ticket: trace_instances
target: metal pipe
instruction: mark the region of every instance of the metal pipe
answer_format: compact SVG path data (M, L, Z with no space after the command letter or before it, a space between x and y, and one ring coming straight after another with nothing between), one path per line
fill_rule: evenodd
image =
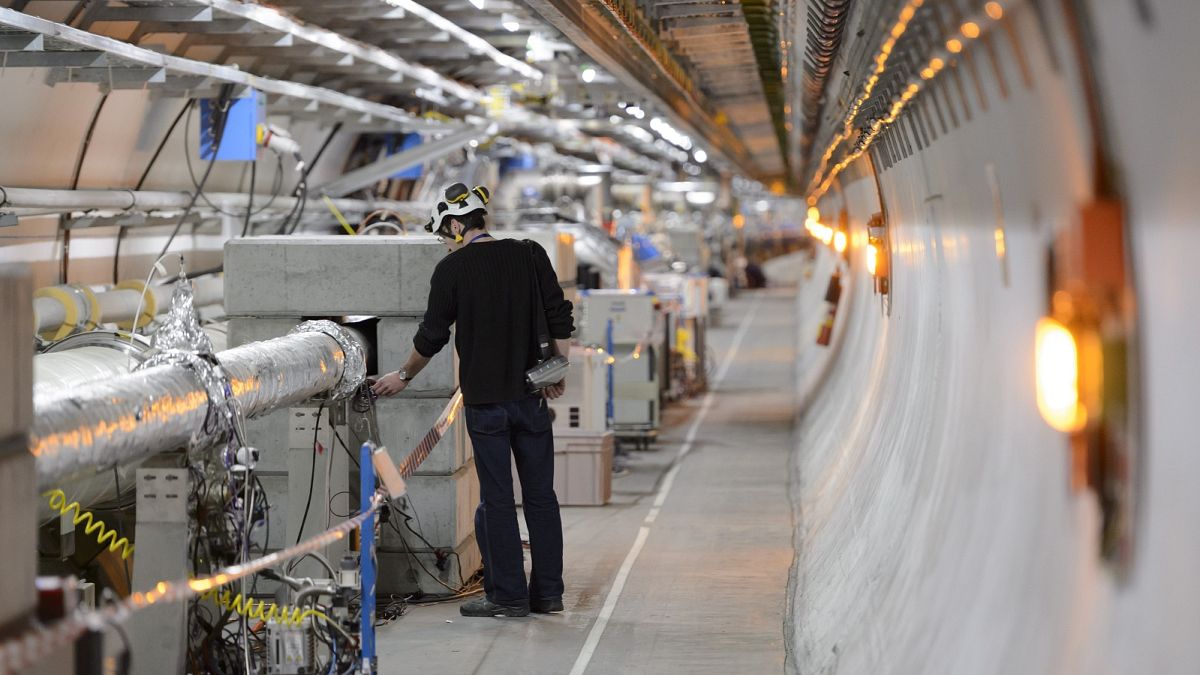
M184 365L160 365L35 400L35 419L28 447L36 459L39 486L46 488L123 463L139 460L156 453L186 447L205 448L225 438L221 425L213 423L212 386L205 374ZM359 386L366 375L362 344L331 322L308 322L288 336L226 350L217 355L235 405L247 418L292 405L331 389L341 396Z
M142 191L123 189L97 190L78 190L39 188L0 187L0 206L7 210L15 210L22 216L94 210L127 211L168 211L185 209L191 200L191 193L182 191ZM390 200L335 199L334 204L342 211L363 213L380 208L385 208L415 215L423 215L427 210L426 206ZM252 202L247 193L206 193L206 198L214 205L225 210L244 211ZM273 211L289 212L300 197L279 195L272 204ZM310 198L306 208L322 207L323 199ZM262 204L270 195L255 195L255 202Z
M498 129L497 125L493 124L486 129L470 128L433 140L428 140L412 148L346 173L327 183L316 188L313 192L333 197L341 197L369 186L395 173L444 156L454 152L473 141L482 141L496 134Z
M108 291L94 293L101 315L89 317L93 323L120 323L131 322L142 298L141 291L130 288L118 288ZM89 316L88 308L84 306L87 298L81 294L72 293L34 298L35 329L40 333L62 326L67 320L67 307L63 306L63 301L75 303L76 316ZM223 277L201 277L192 280L195 303L197 307L223 303ZM171 285L149 286L149 291L153 298L147 297L147 302L143 303L143 310L149 307L156 310L156 314L164 312L169 306L173 289Z

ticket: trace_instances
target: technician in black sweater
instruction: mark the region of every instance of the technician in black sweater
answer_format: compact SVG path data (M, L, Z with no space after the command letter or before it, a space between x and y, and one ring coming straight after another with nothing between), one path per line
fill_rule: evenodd
M483 557L485 597L470 600L459 608L464 616L524 616L531 612L548 613L562 610L562 529L558 502L553 487L553 438L546 398L558 398L565 390L565 380L535 395L528 392L524 373L536 363L533 305L534 272L539 276L547 323L557 353L567 355L573 326L571 303L565 299L546 253L538 245L516 240L493 240L484 223L488 190L456 183L444 189L427 230L436 231L452 251L434 268L427 311L414 340L414 350L403 368L380 378L373 387L377 395L390 396L400 392L449 341L451 325L456 325L455 345L460 361L460 384L464 398L467 429L472 441L482 499L475 516L476 538ZM522 488L533 566L527 586L515 506L510 456L514 458Z

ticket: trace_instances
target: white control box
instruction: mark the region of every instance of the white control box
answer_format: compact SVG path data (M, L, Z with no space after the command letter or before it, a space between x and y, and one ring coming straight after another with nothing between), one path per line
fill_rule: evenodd
M589 290L582 295L582 326L579 337L583 344L605 346L608 342L608 324L612 324L612 341L614 345L621 344L634 345L651 338L656 319L655 296L644 291L604 290Z

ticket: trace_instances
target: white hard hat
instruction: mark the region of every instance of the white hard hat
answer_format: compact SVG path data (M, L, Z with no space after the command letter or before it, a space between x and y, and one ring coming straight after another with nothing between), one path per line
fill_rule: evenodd
M425 226L427 232L440 232L448 217L459 217L478 212L487 213L486 206L490 199L490 191L484 186L469 188L464 183L454 183L443 189L441 193L441 197L432 209L430 219Z

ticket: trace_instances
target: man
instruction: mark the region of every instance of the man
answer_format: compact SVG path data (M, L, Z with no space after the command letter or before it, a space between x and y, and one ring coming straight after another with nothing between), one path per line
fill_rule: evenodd
M546 398L557 398L565 391L565 379L535 395L529 392L524 373L536 363L534 289L540 287L546 320L557 354L569 355L569 338L573 330L572 305L563 295L546 253L537 245L522 241L492 239L485 224L488 189L455 183L444 190L425 229L436 232L452 251L438 264L432 276L427 311L414 339L414 349L403 368L382 377L373 386L379 396L394 396L406 387L449 340L451 325L456 327L455 344L460 362L460 384L464 398L466 424L473 446L482 497L475 516L476 538L483 557L485 597L473 599L459 608L464 616L527 616L529 612L548 613L562 610L562 529L558 502L553 487L553 437ZM515 459L522 490L533 565L527 586L511 476L511 457Z

